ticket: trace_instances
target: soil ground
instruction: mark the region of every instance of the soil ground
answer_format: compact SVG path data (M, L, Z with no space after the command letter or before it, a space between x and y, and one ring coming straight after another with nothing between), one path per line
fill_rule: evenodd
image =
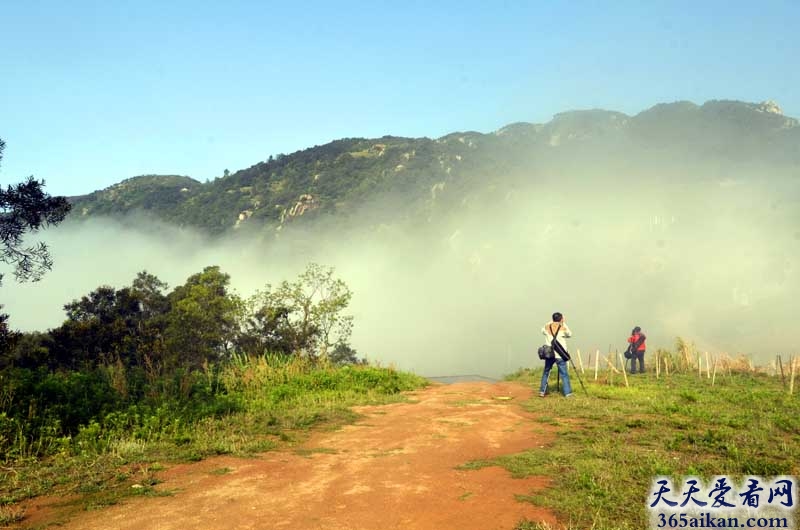
M553 441L552 427L539 423L519 405L531 395L530 387L515 382L470 382L447 385L437 384L409 394L410 402L355 408L362 417L355 423L331 432L316 432L297 448L265 453L258 458L215 457L197 463L176 465L157 474L162 481L155 489L175 492L169 496L129 498L116 505L92 511L71 514L68 521L59 520L58 499L35 499L27 510L24 527L39 527L55 520L61 530L243 530L247 529L336 530L444 530L512 530L522 518L554 524L557 519L547 511L516 499L514 495L528 495L549 485L546 477L515 479L503 468L491 467L475 470L458 470L458 466L473 460L489 458L544 446Z

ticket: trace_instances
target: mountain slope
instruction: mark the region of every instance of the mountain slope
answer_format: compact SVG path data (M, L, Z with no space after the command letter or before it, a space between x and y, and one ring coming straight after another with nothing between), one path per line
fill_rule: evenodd
M346 215L385 196L394 196L396 208L381 213L387 223L398 217L430 216L433 211L465 204L471 196L506 192L520 184L553 177L602 178L604 173L644 179L658 174L668 178L724 177L726 173L750 167L755 175L761 167L796 175L800 160L800 127L797 120L784 116L774 102L709 101L702 105L685 102L659 104L632 117L622 113L595 109L558 113L548 124L514 123L488 135L476 132L453 133L438 139L391 137L342 139L265 161L205 184L183 176L144 176L128 179L105 190L72 199L74 217L121 216L141 209L169 223L195 227L216 235L244 225L266 226L268 230L330 214Z

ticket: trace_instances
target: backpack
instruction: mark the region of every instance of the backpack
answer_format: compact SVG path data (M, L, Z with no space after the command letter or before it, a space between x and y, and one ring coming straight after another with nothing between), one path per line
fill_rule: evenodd
M550 359L554 358L554 354L553 349L549 344L545 344L539 347L538 352L539 359L543 360Z
M629 359L633 358L633 343L630 343L628 347L624 352L624 357L625 359Z
M630 343L628 347L624 353L625 359L632 359L637 351L639 346L645 342L646 337L643 333L639 333L639 337L634 343Z

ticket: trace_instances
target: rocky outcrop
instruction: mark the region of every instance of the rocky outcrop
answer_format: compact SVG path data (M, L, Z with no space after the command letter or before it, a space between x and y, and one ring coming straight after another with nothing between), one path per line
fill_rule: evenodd
M239 215L238 214L237 220L234 226L234 228L239 228L243 222L244 222L248 219L253 215L253 210L248 210L241 211Z
M282 211L280 218L280 223L283 224L303 215L307 212L318 208L319 204L315 197L310 194L302 194L298 199L296 203L291 207Z
M758 105L756 108L757 111L764 112L783 116L783 112L781 108L775 101L771 100L766 100Z

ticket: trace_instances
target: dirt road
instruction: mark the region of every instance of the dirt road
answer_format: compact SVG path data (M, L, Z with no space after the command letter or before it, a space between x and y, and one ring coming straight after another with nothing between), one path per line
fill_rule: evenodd
M511 530L522 518L555 522L553 515L515 498L515 494L527 495L548 485L545 478L513 479L505 469L493 467L476 470L459 470L455 467L471 461L543 446L554 438L550 428L535 421L519 404L530 396L530 389L522 384L505 382L438 385L410 394L412 402L356 408L364 418L337 431L315 433L297 450L266 453L259 459L219 457L192 464L175 466L158 474L163 481L156 489L176 491L175 495L160 497L135 497L109 508L77 514L59 528L66 530L239 530L251 529L334 530L447 530ZM44 522L36 515L48 512L45 506L34 507L24 525L31 526ZM511 396L512 400L497 400L498 396Z

